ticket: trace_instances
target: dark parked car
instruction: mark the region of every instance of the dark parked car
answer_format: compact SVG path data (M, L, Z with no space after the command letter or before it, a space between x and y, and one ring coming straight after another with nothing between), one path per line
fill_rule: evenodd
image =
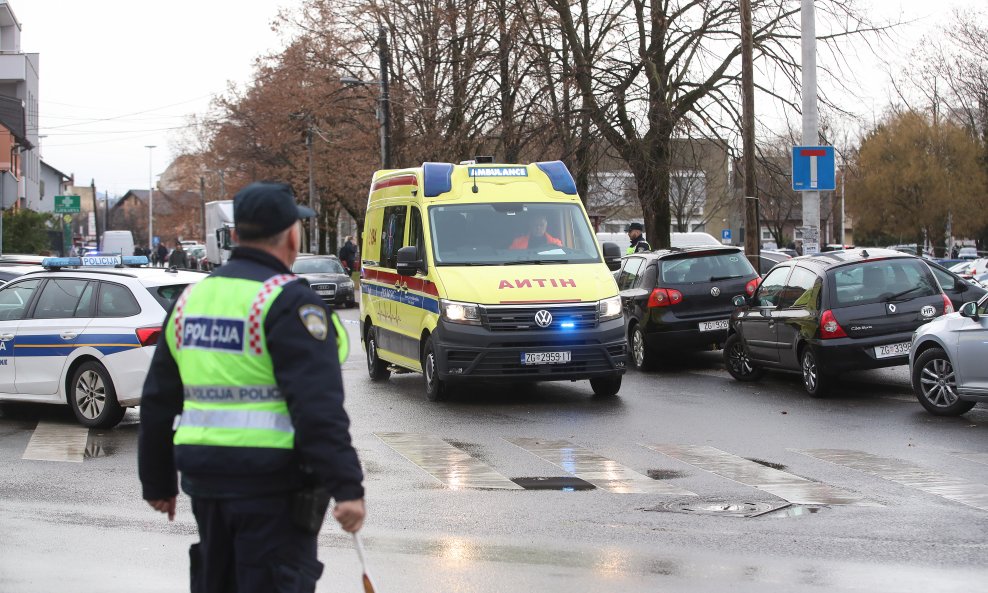
M944 266L934 262L923 260L933 272L944 292L951 301L955 311L959 311L961 306L966 302L977 301L988 291L969 280L964 279L959 275L952 272Z
M299 255L292 267L293 273L304 278L309 282L310 286L322 299L328 305L340 307L351 307L355 305L354 284L351 278L346 273L342 265L336 256L328 255Z
M793 256L779 251L765 250L761 250L759 257L759 273L764 276L766 274L777 264L787 260L792 259Z
M662 351L678 351L718 347L724 342L733 308L731 298L738 294L753 294L760 278L738 246L700 246L678 249L661 250L624 256L617 280L625 316L631 362L639 369L648 368Z
M739 381L756 381L767 368L801 372L805 390L814 398L823 395L837 374L845 370L868 369L907 364L913 331L925 323L954 309L924 260L897 251L870 248L831 252L781 263L765 277L752 298L735 297L736 309L724 350L725 363L731 375Z

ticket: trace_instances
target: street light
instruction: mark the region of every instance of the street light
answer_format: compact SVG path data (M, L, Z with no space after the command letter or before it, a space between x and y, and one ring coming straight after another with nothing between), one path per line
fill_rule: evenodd
M149 200L148 205L149 211L148 232L149 250L153 250L154 247L153 242L153 188L152 158L153 150L157 145L146 145L145 147L149 149Z
M340 77L340 82L346 86L369 85L380 85L380 100L379 115L381 142L381 160L383 170L392 168L390 137L390 112L389 89L389 57L386 30L381 26L378 40L380 67L380 80L374 81L364 81L351 76Z

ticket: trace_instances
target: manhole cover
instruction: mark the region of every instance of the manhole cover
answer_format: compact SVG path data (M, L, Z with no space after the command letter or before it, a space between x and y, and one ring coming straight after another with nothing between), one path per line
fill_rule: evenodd
M512 478L513 482L528 490L554 490L567 491L590 490L595 489L594 485L582 479L571 476L565 477L530 477Z
M733 517L754 517L786 507L788 503L783 502L777 503L719 500L692 500L676 500L667 502L657 507L646 508L645 511L672 512Z

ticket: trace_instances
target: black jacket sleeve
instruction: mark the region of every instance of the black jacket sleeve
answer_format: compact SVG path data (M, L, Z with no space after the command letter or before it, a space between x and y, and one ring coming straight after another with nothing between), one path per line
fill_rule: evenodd
M269 310L265 323L268 350L272 358L277 383L286 400L295 430L295 445L303 463L311 469L318 482L324 484L338 502L363 498L362 471L349 432L349 419L344 407L343 385L336 344L335 331L328 312L319 297L303 282L296 281L286 285ZM316 322L313 333L308 329L302 313L311 311L315 306L325 314L326 331L321 333Z
M139 475L142 485L143 498L147 500L158 500L172 497L178 494L177 472L174 459L173 428L175 417L181 413L183 405L183 387L177 365L162 333L159 338L144 386L140 408L140 422L138 438L138 455ZM170 311L162 326L163 332L171 315Z

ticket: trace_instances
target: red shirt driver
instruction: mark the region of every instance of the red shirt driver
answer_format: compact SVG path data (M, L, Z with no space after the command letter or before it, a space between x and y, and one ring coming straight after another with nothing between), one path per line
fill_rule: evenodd
M536 248L549 245L562 247L562 241L547 233L547 218L542 215L537 215L531 222L530 232L514 239L509 248L515 250L519 249Z

